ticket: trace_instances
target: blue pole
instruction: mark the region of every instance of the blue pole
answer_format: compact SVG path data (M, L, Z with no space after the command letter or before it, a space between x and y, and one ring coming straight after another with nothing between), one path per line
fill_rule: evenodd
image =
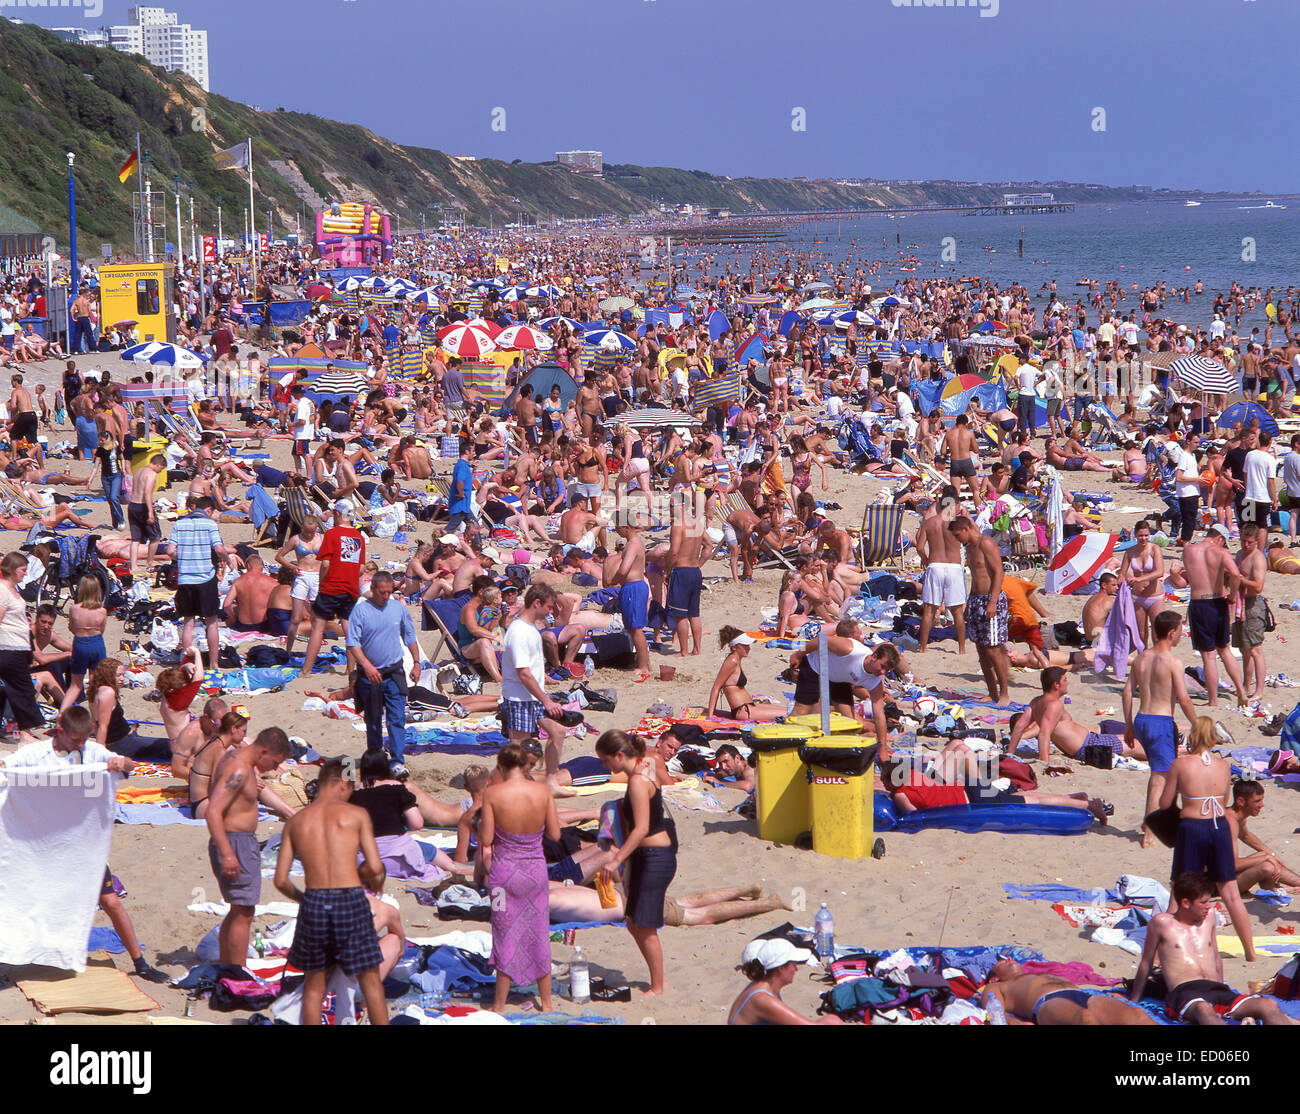
M78 267L76 221L76 204L75 181L73 174L73 153L69 152L68 157L69 168L68 185L68 199L70 234L70 278L68 298L69 308L77 295L78 283Z

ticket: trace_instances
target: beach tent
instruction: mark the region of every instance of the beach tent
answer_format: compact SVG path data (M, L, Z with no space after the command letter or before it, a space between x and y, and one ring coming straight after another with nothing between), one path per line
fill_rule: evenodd
M789 310L782 314L776 330L776 335L787 337L791 329L802 324L803 320L800 314L793 310Z
M679 327L689 318L689 312L684 306L678 305L671 306L646 309L644 321L648 325L666 325L673 329Z
M704 322L707 329L710 340L715 341L732 326L726 315L719 310L715 309L707 315Z
M567 371L554 362L547 362L536 366L519 382L506 399L501 409L503 415L511 412L520 391L524 385L532 385L534 389L534 399L540 403L549 397L552 386L556 385L560 386L561 398L566 405L577 398L578 385Z
M762 333L755 333L738 342L733 354L733 359L743 366L752 358L760 364L765 363L766 357L764 347L768 340Z

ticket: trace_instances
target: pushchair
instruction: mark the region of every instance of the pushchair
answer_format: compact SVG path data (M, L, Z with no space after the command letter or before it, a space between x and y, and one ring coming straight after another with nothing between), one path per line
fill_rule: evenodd
M59 610L74 596L80 579L86 575L99 580L105 608L111 611L119 607L125 600L125 592L119 579L98 556L97 547L100 536L92 533L84 536L56 535L50 539L56 551L51 557L46 569L46 574L38 584L36 598L37 606L49 603Z

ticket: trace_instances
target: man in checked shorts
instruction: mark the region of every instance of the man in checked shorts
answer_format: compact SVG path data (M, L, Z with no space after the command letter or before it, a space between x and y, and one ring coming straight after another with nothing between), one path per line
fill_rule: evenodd
M329 759L322 765L313 801L289 820L284 828L274 879L277 890L301 904L288 962L305 974L302 1004L302 1025L320 1025L329 969L336 966L359 982L371 1024L389 1024L379 967L383 960L365 887L379 894L387 875L380 859L369 813L347 802L354 788L351 759ZM301 860L306 880L305 893L289 878L294 859Z
M1008 700L1009 661L1006 649L1009 618L1008 600L1002 590L1003 570L1001 554L993 539L982 534L969 517L959 516L949 524L948 529L965 548L966 563L971 573L971 586L966 611L967 632L976 645L981 666L991 698L997 705L1005 705Z

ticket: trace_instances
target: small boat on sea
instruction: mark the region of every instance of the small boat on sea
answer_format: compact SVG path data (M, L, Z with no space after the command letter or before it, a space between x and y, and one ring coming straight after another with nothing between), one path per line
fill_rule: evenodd
M1264 205L1248 206L1238 206L1237 210L1247 211L1270 210L1285 210L1287 207L1283 205L1278 205L1272 201L1267 201Z
M1185 200L1185 207L1198 207L1202 205L1202 201L1192 200Z

